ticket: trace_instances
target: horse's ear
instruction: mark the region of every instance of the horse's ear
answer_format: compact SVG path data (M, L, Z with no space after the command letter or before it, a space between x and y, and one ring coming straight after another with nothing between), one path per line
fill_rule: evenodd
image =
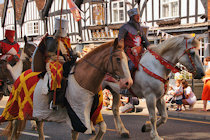
M24 38L25 44L27 41L27 37L25 35Z
M114 43L114 47L116 48L118 44L118 38L115 38Z

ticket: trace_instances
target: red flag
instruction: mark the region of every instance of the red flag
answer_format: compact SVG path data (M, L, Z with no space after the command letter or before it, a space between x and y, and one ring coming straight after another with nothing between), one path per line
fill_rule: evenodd
M67 2L68 2L71 13L72 13L75 20L78 21L81 19L81 16L78 8L75 3L71 0L67 0Z

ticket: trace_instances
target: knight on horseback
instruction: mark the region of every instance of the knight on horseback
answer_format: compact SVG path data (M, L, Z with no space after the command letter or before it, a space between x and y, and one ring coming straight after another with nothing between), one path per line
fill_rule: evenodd
M15 41L14 42L15 31L13 30L7 30L6 29L5 34L6 39L0 41L0 60L5 60L12 66L14 66L17 62L19 60L20 54L19 44ZM4 83L4 82L1 78L0 81L0 92L4 93L3 91ZM8 82L12 82L14 81L10 81Z
M52 37L47 34L43 38L39 46L35 52L33 59L32 66L33 71L39 71L44 72L40 75L44 76L46 72L51 76L51 82L48 86L50 95L50 101L54 101L55 100L53 94L55 90L56 92L56 100L54 104L63 104L63 100L66 89L68 74L69 74L71 69L75 63L77 56L72 50L69 37L67 37L68 25L68 21L63 19L60 20L60 18L55 18L55 31ZM41 49L43 45L44 47L45 45L45 49ZM63 72L59 74L60 69ZM53 81L52 77L55 77L54 81ZM39 61L42 60L42 62ZM57 66L60 65L60 67Z
M136 70L138 69L138 64L143 53L145 48L147 48L150 44L146 36L145 31L146 29L146 31L149 29L140 25L140 13L138 8L134 8L130 10L129 9L128 13L130 20L122 26L119 30L118 38L119 44L124 46L125 53L127 54L129 61L128 59L128 63L131 74Z
M19 59L20 55L20 51L19 47L20 48L19 44L15 41L14 42L15 31L13 30L6 30L5 33L5 37L7 38L1 41L0 42L0 58L1 60L5 60L8 61L11 66L14 66Z
M131 75L133 75L138 68L138 64L142 55L144 51L150 44L148 40L146 35L148 31L148 28L140 25L140 13L138 8L134 8L130 10L129 9L128 13L130 20L122 26L119 30L118 38L119 44L120 45L124 46L124 50L128 57L128 64ZM121 90L121 94L126 94L128 90L127 89L125 90Z

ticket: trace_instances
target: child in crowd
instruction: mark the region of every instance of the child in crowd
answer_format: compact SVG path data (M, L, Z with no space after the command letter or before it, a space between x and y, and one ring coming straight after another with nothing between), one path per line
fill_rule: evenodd
M176 112L177 111L182 111L182 100L183 96L182 98L183 94L183 89L181 84L181 80L179 79L177 79L176 82L176 86L174 95L176 100L177 108Z
M174 92L175 92L172 85L169 84L169 88L167 93L164 97L164 98L167 104L168 103L172 100L173 100Z

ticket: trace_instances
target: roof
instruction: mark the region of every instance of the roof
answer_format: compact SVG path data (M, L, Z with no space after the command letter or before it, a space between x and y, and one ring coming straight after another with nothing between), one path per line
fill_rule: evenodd
M17 0L15 1L16 15L16 20L20 20L23 6L24 0ZM12 0L11 1L14 8L13 1Z
M3 13L4 4L0 4L0 17L2 17Z
M39 11L43 9L45 5L46 1L47 0L35 0L36 4L37 7Z

